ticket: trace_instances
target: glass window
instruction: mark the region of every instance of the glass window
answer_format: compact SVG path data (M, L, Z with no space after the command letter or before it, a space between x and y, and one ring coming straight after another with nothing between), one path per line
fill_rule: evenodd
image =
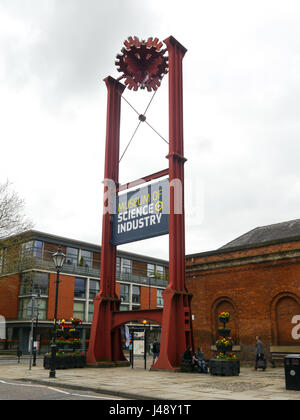
M75 280L74 297L81 298L85 298L86 294L86 279L84 278L77 278L76 276Z
M70 247L67 247L66 250L66 264L73 265L71 264L76 265L78 261L78 249Z
M85 315L85 302L74 302L73 309L73 316L74 318L78 318L83 321L84 321Z
M6 248L2 249L0 249L0 273L4 270L6 259Z
M20 295L36 293L44 294L48 294L49 273L37 272L28 272L30 273L25 273L21 275L20 290Z
M41 320L46 320L47 318L47 300L45 299L38 299L36 300L38 307L38 319Z
M97 280L90 280L89 283L89 299L93 299L98 293L99 292L100 282Z
M49 279L49 275L48 273L38 272L33 272L33 292L36 293L40 292L42 294L48 294L48 287Z
M34 241L33 256L38 258L42 258L43 252L43 242L41 241Z
M20 289L20 295L29 294L33 293L32 292L32 273L23 273L25 274L21 274Z
M128 259L122 259L122 271L125 273L132 273L132 261Z
M38 319L41 320L46 320L47 318L47 299L35 299L35 303L33 299L28 297L29 298L22 298L19 300L19 304L18 319L26 319L28 320L36 317L37 312L38 310Z
M92 322L93 319L94 305L92 302L89 302L88 307L88 322Z
M125 284L120 284L120 296L121 302L129 302L129 285Z
M157 306L163 306L163 298L162 294L163 290L161 289L157 289Z
M155 265L153 264L147 264L147 276L153 276L155 271Z
M116 271L119 272L121 268L121 260L118 256L116 259Z
M31 319L32 311L32 298L21 298L23 299L19 299L19 304L18 319Z
M140 302L140 287L138 286L133 285L132 288L132 303L134 303L139 304Z
M88 267L92 268L92 252L84 250L81 250L79 265L81 266Z
M164 267L162 266L157 265L156 268L156 274L161 278L165 277L164 276Z
M121 304L120 307L120 311L125 311L129 310L129 304Z
M22 246L22 253L25 255L30 255L32 251L33 247L33 241L28 241L30 242L23 243Z

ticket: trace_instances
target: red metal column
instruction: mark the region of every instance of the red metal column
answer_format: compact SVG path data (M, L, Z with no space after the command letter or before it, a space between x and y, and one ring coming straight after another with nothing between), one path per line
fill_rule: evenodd
M100 291L94 300L94 311L87 357L87 364L96 364L97 362L126 360L121 349L121 338L119 329L112 331L113 313L111 312L119 310L120 302L116 294L116 247L111 244L111 234L112 230L111 219L111 214L105 210L107 206L108 185L104 186L104 209L102 223L101 271ZM118 187L119 177L119 145L120 123L121 99L125 86L109 76L105 80L108 91L107 106L106 137L105 162L104 178L110 182L113 181Z
M184 210L184 163L183 132L183 105L182 82L182 60L187 50L172 36L164 41L168 48L169 60L169 153L167 157L169 161L170 199L169 232L169 283L163 294L164 304L162 321L161 344L160 356L152 369L173 369L180 364L180 357L186 349L187 345L193 345L192 323L190 306L192 295L187 292L185 284L185 233ZM177 215L178 204L175 199L182 196L181 213ZM181 194L176 194L172 185L181 186Z

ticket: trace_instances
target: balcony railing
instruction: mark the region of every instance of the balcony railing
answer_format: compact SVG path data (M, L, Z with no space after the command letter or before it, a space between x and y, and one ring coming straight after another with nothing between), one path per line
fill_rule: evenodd
M44 251L43 256L36 255L35 248L30 248L22 252L19 257L15 259L14 264L10 264L9 272L18 271L22 272L27 270L36 269L51 271L55 271L55 269L52 258L52 253ZM75 260L67 257L62 269L62 273L65 273L89 277L100 278L100 261L89 261L87 258L84 263L80 264ZM146 276L142 273L135 272L134 275L132 272L116 270L116 280L119 282L126 282L135 283L146 286L166 287L168 283L167 280L158 276ZM1 275L5 274L3 271Z

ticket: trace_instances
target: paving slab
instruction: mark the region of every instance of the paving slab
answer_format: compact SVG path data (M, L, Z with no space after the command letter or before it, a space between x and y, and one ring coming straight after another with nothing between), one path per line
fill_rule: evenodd
M89 390L127 398L142 400L237 400L300 400L300 391L286 390L284 371L284 367L270 368L265 371L256 371L251 367L241 367L240 375L232 377L222 377L205 374L164 371L156 371L144 370L144 360L136 360L134 369L127 367L97 368L87 367L79 369L56 370L56 378L49 378L49 370L45 370L42 365L42 359L37 359L37 366L29 368L27 363L0 364L0 379L6 380L11 379L34 382L46 385L52 385L76 389Z

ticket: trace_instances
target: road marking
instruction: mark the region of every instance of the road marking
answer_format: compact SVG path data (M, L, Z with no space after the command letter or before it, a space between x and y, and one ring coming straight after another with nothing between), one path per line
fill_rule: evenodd
M98 399L113 400L117 399L117 397L115 398L105 397L97 396L93 396L88 394L84 395L86 394L78 394L74 393L72 394L73 396L86 397Z
M59 389L51 387L46 386L46 388L50 389L51 390L65 394L71 395L69 394L71 393L64 391L63 391Z
M109 397L95 396L87 394L83 394L71 393L63 390L48 386L44 385L40 385L19 383L11 383L0 379L0 383L8 385L18 386L31 387L42 388L46 388L50 390L64 394L81 397L89 398L102 399L107 400L111 400L122 399L119 397L114 397L116 398Z
M12 383L1 380L0 379L0 383L1 383L9 385L21 386L34 387L45 387L42 385L26 384L22 383Z

